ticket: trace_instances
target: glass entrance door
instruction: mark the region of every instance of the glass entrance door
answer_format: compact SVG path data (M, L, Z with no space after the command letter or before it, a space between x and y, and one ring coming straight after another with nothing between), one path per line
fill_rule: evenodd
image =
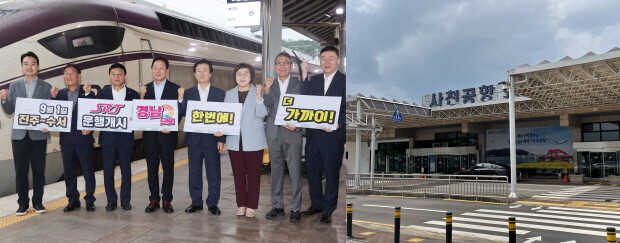
M579 173L585 176L586 177L591 177L591 168L590 153L588 152L578 152L577 155L578 167Z
M603 162L604 166L605 176L618 175L618 164L615 152L604 152L603 155Z
M591 152L590 155L591 167L590 165L591 173L591 178L605 178L605 174L603 160L602 155L603 157L603 153L599 152Z

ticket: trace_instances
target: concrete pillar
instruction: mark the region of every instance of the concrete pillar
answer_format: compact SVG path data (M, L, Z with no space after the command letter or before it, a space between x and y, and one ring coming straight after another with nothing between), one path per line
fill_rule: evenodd
M282 18L283 0L262 0L263 10L263 49L262 53L263 69L263 81L268 77L275 77L275 58L278 53L281 52L282 32Z

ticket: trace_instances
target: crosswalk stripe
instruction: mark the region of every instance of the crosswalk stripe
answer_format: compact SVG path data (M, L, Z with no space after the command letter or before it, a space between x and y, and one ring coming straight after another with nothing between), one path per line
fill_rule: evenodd
M617 221L617 216L613 215L604 215L592 213L586 213L578 212L566 211L552 210L548 210L542 209L544 210L539 210L536 212L548 213L559 214L568 215L581 216L592 217L603 218L616 219Z
M454 235L488 240L496 242L508 242L508 237L486 234L470 232L465 231L453 230L452 233ZM445 229L436 228L432 227L418 226L414 225L410 225L405 228L423 231L433 232L434 233L445 234Z
M592 228L600 229L604 227L599 224L593 224L577 222L572 222L561 220L553 220L537 218L523 217L518 217L517 219L519 222L524 221L529 221L539 223L552 224L559 225L574 226ZM506 217L502 215L483 214L477 213L465 213L461 215L468 216L482 217L489 218L502 219L506 219ZM454 222L460 220L460 217L453 218ZM609 227L613 227L620 228L620 225L617 226L609 225ZM500 222L505 222L503 221L497 221Z
M494 210L482 209L476 210L478 212L494 213L501 214L505 214L505 219L509 216L524 216L541 217L546 218L563 219L577 221L596 222L610 224L617 224L619 220L610 220L591 218L572 217L566 216L555 215L551 215L532 213L528 213L508 211Z
M615 214L620 215L620 212L618 211L610 211L593 209L575 208L557 207L548 207L548 209L561 210L571 211L586 212L598 213L609 214Z
M466 228L479 230L486 231L491 231L504 233L507 232L507 222L493 221L491 220L478 219L459 217L454 218L453 227L462 228ZM462 222L470 222L488 224L497 224L497 222L501 225L506 227L494 227L481 225L469 224L459 223ZM426 224L445 225L445 222L439 221L430 221ZM517 234L521 235L529 233L531 231L523 230L517 230ZM458 222L456 222L457 220L458 218Z

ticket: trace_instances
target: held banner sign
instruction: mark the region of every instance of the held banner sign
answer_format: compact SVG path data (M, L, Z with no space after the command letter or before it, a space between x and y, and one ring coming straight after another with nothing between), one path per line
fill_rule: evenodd
M77 130L95 130L102 131L125 132L131 132L129 125L132 115L132 101L120 101L96 99L85 99L82 98L78 99L78 107Z
M18 97L16 101L15 115L13 121L13 129L37 130L46 129L50 131L70 132L71 126L71 116L73 109L73 102L71 101L50 100L40 99L22 98Z
M206 133L213 134L217 132L221 132L225 135L240 135L240 128L242 104L238 103L207 102L195 101L189 101L188 100L184 126L184 132Z
M280 98L274 124L277 125L284 125L288 124L296 127L300 127L318 129L329 128L335 131L338 127L338 115L341 103L341 97L320 96L298 95L286 94Z
M178 104L176 100L141 100L139 101L134 101L133 104L132 118L130 124L131 129L135 131L139 130L148 131L159 131L163 130L172 131L178 131Z

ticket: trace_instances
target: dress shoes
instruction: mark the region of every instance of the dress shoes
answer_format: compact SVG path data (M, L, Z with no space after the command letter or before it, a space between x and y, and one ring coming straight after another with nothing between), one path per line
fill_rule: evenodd
M285 214L284 209L280 208L271 208L273 209L266 214L266 219L274 219L280 216L284 216Z
M166 213L173 213L174 211L174 210L170 202L168 202L164 201L163 204L163 211Z
M80 201L76 201L78 202L70 203L66 206L63 209L64 212L68 212L73 211L73 210L81 207L81 205Z
M131 206L130 202L121 202L121 207L125 210L131 210L132 208L132 204Z
M303 215L307 215L307 216L322 212L322 210L316 208L310 207L305 211L302 211L301 214Z
M33 203L33 207L37 213L44 213L46 212L46 208L41 204L43 203Z
M185 213L193 213L197 211L198 210L203 210L203 206L200 206L194 205L193 204L191 205L185 209Z
M324 211L321 216L320 221L322 223L330 223L331 221L332 212L330 212Z
M290 218L290 222L297 222L301 221L301 212L299 211L291 211Z
M160 205L158 200L153 200L155 201L151 201L145 209L145 213L150 213L160 208Z
M221 214L221 210L216 206L209 206L208 209L211 213L211 214L215 215L219 215Z
M86 210L90 212L93 212L95 209L95 204L93 203L86 203Z
M111 202L107 203L105 210L106 208L106 211L114 211L117 207L117 203L115 202Z

